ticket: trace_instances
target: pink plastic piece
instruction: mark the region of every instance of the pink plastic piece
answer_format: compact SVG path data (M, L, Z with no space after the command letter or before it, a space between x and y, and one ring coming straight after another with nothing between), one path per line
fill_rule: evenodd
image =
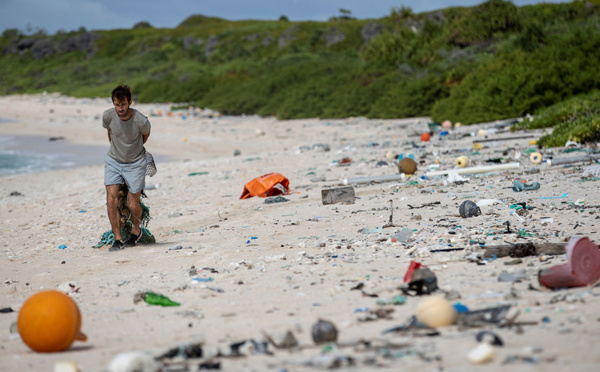
M600 248L586 237L580 236L576 236L571 239L565 248L567 255L568 263L557 265L540 271L538 275L539 283L544 286L550 288L565 288L585 286L596 283L600 278Z

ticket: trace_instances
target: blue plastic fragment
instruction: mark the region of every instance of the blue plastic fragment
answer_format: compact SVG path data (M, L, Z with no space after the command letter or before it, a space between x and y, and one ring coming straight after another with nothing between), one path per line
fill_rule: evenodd
M453 306L459 314L460 313L465 313L469 312L469 311L468 307L464 305L459 302L453 305Z

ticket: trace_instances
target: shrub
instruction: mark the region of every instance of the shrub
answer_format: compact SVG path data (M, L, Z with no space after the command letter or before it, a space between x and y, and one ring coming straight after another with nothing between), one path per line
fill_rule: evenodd
M600 113L595 113L595 114L579 117L574 120L568 120L554 127L552 134L544 136L540 138L539 144L545 147L563 147L567 141L573 141L579 143L592 142L596 142L600 140Z
M136 29L150 29L154 28L149 22L145 21L141 21L137 23L133 26L134 31Z

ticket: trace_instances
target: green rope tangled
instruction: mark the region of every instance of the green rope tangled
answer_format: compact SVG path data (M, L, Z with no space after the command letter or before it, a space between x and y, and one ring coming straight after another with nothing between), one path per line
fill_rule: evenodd
M151 218L149 208L142 203L141 202L142 212L142 217L140 221L141 237L138 243L145 244L151 244L156 243L156 240L147 227L148 224ZM93 248L99 248L106 245L111 245L114 243L115 239L112 229L103 233L97 245L93 246ZM121 232L122 240L127 240L131 235L133 223L129 217L121 227Z

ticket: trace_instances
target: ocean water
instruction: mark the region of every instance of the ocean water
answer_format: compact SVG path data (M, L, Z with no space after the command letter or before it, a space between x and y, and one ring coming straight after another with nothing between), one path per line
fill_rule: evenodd
M51 140L47 137L39 136L0 136L0 177L10 175L41 172L85 166L104 164L104 156L108 150L109 142L104 146L91 146L70 144L66 139Z

